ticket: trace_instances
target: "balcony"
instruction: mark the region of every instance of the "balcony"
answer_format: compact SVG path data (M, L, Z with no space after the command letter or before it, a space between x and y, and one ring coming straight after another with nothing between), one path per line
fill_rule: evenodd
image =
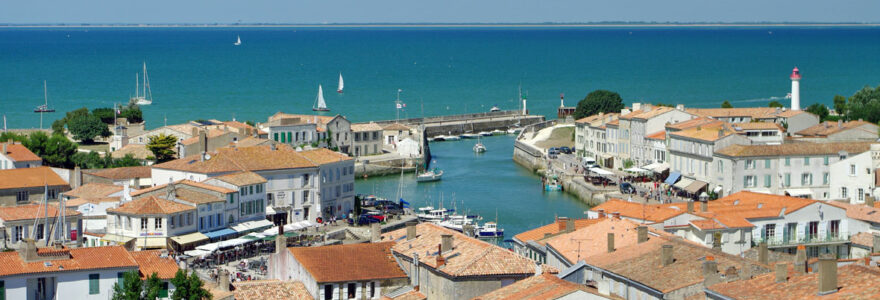
M802 244L808 246L835 244L845 243L849 242L849 235L845 233L841 233L833 234L829 233L824 236L813 236L797 237L771 238L763 239L759 238L753 240L753 247L763 242L766 242L769 248L780 248L793 247Z

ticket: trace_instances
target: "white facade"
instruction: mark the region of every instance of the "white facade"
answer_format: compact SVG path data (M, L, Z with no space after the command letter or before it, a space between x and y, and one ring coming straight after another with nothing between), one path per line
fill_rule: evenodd
M111 299L113 284L118 282L118 274L139 269L136 267L123 267L110 269L44 273L0 277L0 282L4 282L6 299L27 300L52 299ZM93 278L97 274L97 281ZM44 296L47 298L41 298L37 296Z
M307 145L317 142L322 139L325 138L323 133L319 134L317 130L317 124L313 123L301 123L297 124L275 125L269 125L262 128L263 130L267 131L270 139L277 142L291 145L291 146L295 147Z
M320 212L325 219L329 216L341 216L341 214L350 214L354 209L354 160L346 160L330 164L325 164L320 166L320 180L318 183L318 188L320 192L320 201L314 203L316 206L313 211ZM304 207L308 203L301 203Z
M421 152L419 143L412 139L408 137L401 141L396 144L397 148L396 150L399 155L403 157L414 158L419 156Z
M850 203L855 204L865 203L865 197L869 195L877 197L879 191L877 190L875 172L880 164L880 144L873 144L870 151L855 155L831 164L829 172L830 178L829 199L838 200L846 200Z
M745 190L775 194L779 195L786 194L814 199L831 199L840 196L831 193L829 187L833 178L828 167L842 159L838 154L830 154L826 155L796 156L734 157L715 155L712 163L714 172L713 183L722 186L725 194L729 194Z
M719 184L712 180L713 170L711 167L713 160L713 155L716 149L720 149L733 144L749 144L750 142L747 138L734 134L730 134L719 139L711 141L680 136L671 133L668 138L669 142L669 156L670 170L677 172L689 178L709 183L712 189ZM714 129L704 129L708 130L718 131Z
M630 121L623 119L620 120L622 128L624 122L629 122L630 136L629 144L631 148L631 152L630 157L636 166L646 165L654 162L653 144L645 137L651 134L664 131L666 123L674 123L692 119L694 116L686 112L676 109L672 109L666 112L646 118L636 116ZM647 112L652 109L648 104ZM656 109L664 109L662 108L653 108Z

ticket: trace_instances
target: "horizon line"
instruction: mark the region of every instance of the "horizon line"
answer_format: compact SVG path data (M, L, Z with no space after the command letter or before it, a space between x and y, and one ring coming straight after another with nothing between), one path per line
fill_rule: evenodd
M0 28L130 28L171 28L176 27L213 28L236 27L252 27L256 28L265 27L304 27L308 28L333 27L344 28L348 27L381 28L406 27L450 27L454 28L479 27L524 27L547 28L558 27L562 28L593 27L871 27L880 26L880 22L624 22L581 22L503 23L445 23L441 22L411 23L62 23L0 23Z

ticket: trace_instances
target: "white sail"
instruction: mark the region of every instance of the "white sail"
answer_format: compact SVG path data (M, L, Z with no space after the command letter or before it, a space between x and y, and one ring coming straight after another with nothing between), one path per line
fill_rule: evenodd
M324 111L328 110L327 107L325 100L324 100L322 87L323 86L319 85L319 88L315 106L314 105L313 110L320 110Z
M140 82L138 82L138 75L136 75L136 96L129 101L139 105L148 105L152 104L152 99L151 90L149 85L149 81L145 61L143 64L143 83L142 87L139 87ZM142 92L138 89L143 88Z
M338 92L341 93L343 92L344 85L343 76L342 78L341 72L339 75Z
M240 36L237 36L237 40L234 44L234 45L238 46L236 45L241 45L241 41Z

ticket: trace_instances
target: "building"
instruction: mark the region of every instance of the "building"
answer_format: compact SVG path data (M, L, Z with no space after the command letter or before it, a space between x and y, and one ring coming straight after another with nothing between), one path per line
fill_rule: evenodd
M612 299L609 297L600 295L597 289L574 283L561 279L554 274L548 273L543 273L538 275L525 279L483 295L473 298L475 300L495 300L538 299L545 299L549 300L562 299L582 299L586 300L601 299Z
M829 196L825 199L845 200L851 203L865 203L867 196L877 197L880 193L878 189L878 176L876 171L880 168L880 144L870 144L870 150L847 157L831 164L828 171L830 179Z
M353 150L352 152L355 157L373 155L378 154L382 154L383 152L382 144L384 139L382 135L383 133L383 128L377 124L370 122L371 123L352 124L351 129L354 136L353 143Z
M136 144L145 145L149 143L149 137L156 136L163 134L169 136L175 136L179 141L188 139L198 135L199 124L184 123L182 124L170 125L164 126L144 132L140 134L133 134L129 136L128 145L126 147L132 144ZM125 148L125 147L117 149L117 151Z
M846 142L844 143L788 143L777 145L731 145L714 152L712 166L713 172L712 182L723 190L723 194L729 194L744 190L817 199L828 199L839 196L831 193L830 186L832 176L830 166L853 155L869 151L870 142Z
M95 183L112 184L122 186L127 185L136 189L144 188L153 186L151 175L151 168L148 166L137 166L133 167L127 167L100 169L82 170L82 184Z
M264 280L254 280L250 281L241 281L233 283L234 288L234 298L238 300L254 300L275 299L279 300L286 299L309 300L315 299L308 291L303 283L298 281Z
M817 116L805 111L781 108L761 107L747 107L745 108L690 108L685 110L688 112L698 116L709 117L726 122L731 123L768 122L779 124L784 127L787 133L794 133L818 124L819 120Z
M880 298L880 273L875 266L868 266L858 263L854 263L842 266L832 258L826 259L819 259L817 272L805 273L800 273L789 268L789 264L780 263L775 266L775 272L765 274L746 280L721 283L709 286L704 290L705 298L714 300L745 299L831 299L875 299Z
M748 138L752 144L779 144L783 143L785 135L785 129L780 125L776 123L766 122L751 122L747 123L736 123L731 126L734 131L739 135Z
M45 206L34 204L28 204L10 207L0 207L0 245L2 249L17 249L21 247L22 241L29 238L44 246L50 241L57 241L64 240L78 246L82 244L82 238L83 226L80 213L69 209L63 210L63 216L57 205L50 204ZM58 225L63 219L63 226L57 229Z
M377 299L382 295L408 284L410 279L391 255L394 242L338 245L315 247L296 247L284 248L270 257L269 268L270 278L290 281L301 282L312 298L332 300L339 299Z
M314 178L319 192L310 198L304 193L302 202L295 204L293 213L297 215L301 211L304 220L310 220L316 215L326 218L328 216L338 216L342 214L351 214L354 209L354 197L355 193L354 178L354 167L353 160L342 154L324 149L300 152L301 155L318 166L318 177Z
M850 238L851 245L849 255L850 258L862 258L870 256L871 253L876 253L880 252L880 220L880 208L875 207L871 202L869 197L869 202L865 204L851 204L846 202L832 201L826 202L830 205L838 207L845 210L848 221L848 229L851 233Z
M118 159L123 158L128 155L134 158L142 161L146 164L151 164L152 160L149 159L155 155L151 151L147 149L145 144L129 144L117 149L110 153L111 157Z
M823 143L824 142L859 141L877 141L878 137L878 125L861 120L844 122L839 120L835 123L826 121L816 125L797 132L794 135L797 140Z
M310 119L294 118L284 118L264 123L262 129L268 132L270 139L276 142L289 145L293 147L300 147L308 145L316 144L323 139L323 135L319 137L317 124Z
M29 168L42 166L42 158L36 155L20 143L15 143L11 141L2 144L2 148L0 148L0 170L23 168Z
M408 227L385 233L381 236L381 240L397 242L391 247L391 253L402 269L406 271L410 278L410 286L417 287L418 291L429 299L469 299L485 294L534 275L541 268L530 260L503 248L464 235L458 232L430 223L413 224L407 223Z
M59 194L70 190L70 185L49 167L37 167L35 168L25 168L0 170L0 206L9 206L40 202L47 198L48 200L57 202Z
M600 154L608 153L609 141L605 124L616 120L620 114L616 113L601 113L594 115L579 119L575 121L575 126L576 133L575 146L578 157L586 157L596 159L597 161L601 158Z
M588 226L547 239L545 243L547 253L546 264L560 270L566 270L579 262L595 255L604 253L612 247L624 247L637 242L637 235L648 235L657 236L665 233L632 221L620 218L616 217L597 218ZM609 243L604 242L610 235L614 235Z
M238 213L227 214L230 226L238 222L242 222L260 220L266 220L265 209L266 205L265 198L266 198L265 185L268 181L258 174L251 172L238 172L210 178L203 183L210 185L225 188L238 192L237 198L233 195L235 199L227 204L237 204ZM227 200L230 197L225 194Z
M126 200L130 200L130 190L125 186L102 183L88 183L63 194L64 204L68 209L74 210L82 214L84 233L101 234L105 233L106 227L106 210L112 208L118 207L120 203ZM86 241L83 243L87 246L101 246L99 239L92 239L85 235Z
M714 153L719 149L732 145L747 145L751 143L749 139L738 134L729 124L719 121L705 122L703 119L702 123L689 128L675 131L667 131L668 141L670 173L670 177L682 176L682 180L675 184L675 187L695 197L704 192L713 191L717 193L722 191L712 179L715 172L711 167ZM714 183L712 187L708 185Z
M107 228L106 233L102 239L109 243L126 246L133 249L167 249L167 238L196 231L198 227L194 219L197 211L195 206L183 204L153 196L148 196L124 203L118 207L107 209Z
M411 132L411 128L403 124L397 123L392 123L382 127L383 143L384 145L388 145L394 147L403 140L407 138L414 139L418 138Z
M597 218L587 219L579 219L557 218L554 223L549 224L523 232L514 236L513 241L514 246L513 251L518 254L528 258L539 263L547 263L547 248L546 244L547 240L560 234L567 233L595 224L602 220Z
M280 143L285 143L294 146L305 144L310 144L322 147L327 147L351 155L352 138L351 123L343 115L329 116L309 115L289 114L278 112L268 118L266 123L258 124L258 126L269 133L268 138Z
M665 124L685 121L694 118L692 114L676 108L661 106L655 106L648 104L634 103L632 113L624 114L619 117L621 134L619 138L622 151L625 155L621 156L623 161L630 159L636 167L654 163L654 155L651 143L646 142L646 137L650 135L664 130Z
M11 299L111 299L113 284L122 284L124 272L137 271L144 278L155 272L162 281L159 299L167 299L174 290L174 286L169 282L178 269L176 264L170 257L162 257L158 252L148 252L138 253L130 252L119 246L94 247L90 248L38 248L32 241L17 251L0 253L0 262L4 267L0 269L0 296Z

